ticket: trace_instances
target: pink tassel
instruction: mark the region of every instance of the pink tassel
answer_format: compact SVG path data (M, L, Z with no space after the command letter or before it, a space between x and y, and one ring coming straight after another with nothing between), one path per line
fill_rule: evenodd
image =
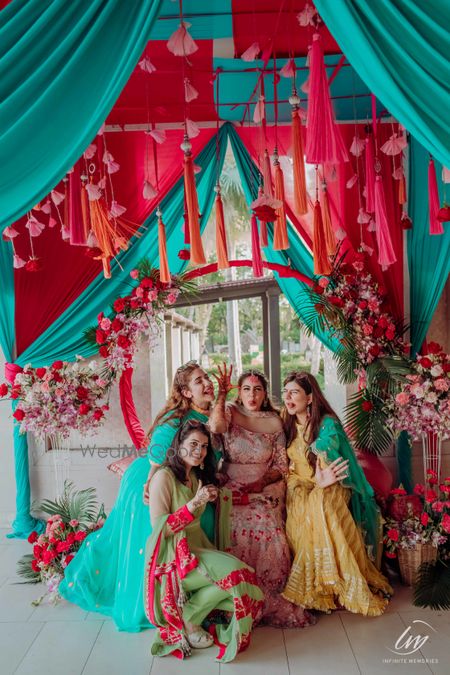
M184 87L185 101L188 103L198 98L199 93L191 83L189 79L190 78L184 78Z
M428 168L428 189L429 211L429 231L430 235L441 235L444 231L442 223L438 218L438 214L440 207L437 180L435 166L433 159L430 157Z
M253 122L256 124L261 123L265 117L265 99L263 95L260 95L258 101L255 106L253 116Z
M180 26L170 37L167 43L167 47L170 52L177 56L187 56L195 53L199 48L187 30L192 25L187 22L181 22Z
M407 145L407 141L404 135L399 136L395 132L390 138L390 139L381 146L380 150L387 155L391 156L395 156L399 154L404 150Z
M306 161L313 164L322 163L338 163L348 161L348 154L338 126L335 122L334 113L331 102L328 81L325 66L320 33L314 33L310 57L310 89L308 99L307 131L306 140Z
M366 209L368 213L374 213L374 198L375 176L375 165L374 148L372 135L369 135L366 139L365 171L366 175L365 189Z
M57 223L56 219L51 216L50 217L48 223L48 227L51 228L53 228Z
M354 135L352 143L350 147L350 151L353 155L357 157L361 156L364 151L365 147L365 141L361 139L358 136Z
M262 257L260 245L260 239L259 237L257 220L255 215L252 215L251 220L251 230L252 252L252 263L253 275L255 278L263 276L263 270Z
M274 196L272 177L271 168L271 164L267 149L265 149L264 154L263 161L263 165L262 169L264 186L264 193L272 197Z
M300 26L305 27L310 25L314 27L315 23L314 21L317 11L313 6L306 2L303 10L297 14L297 19Z
M14 238L19 235L19 232L12 226L8 226L4 229L3 234L3 238L6 240L10 240Z
M103 162L105 163L108 173L111 174L116 173L120 168L120 164L116 162L111 154L107 151L106 150L103 156Z
M41 234L45 227L45 225L39 221L33 216L30 216L26 224L26 226L28 229L31 237L37 237Z
M48 215L51 213L51 202L52 201L48 200L42 205L41 210L42 212Z
M19 269L25 266L26 265L26 261L25 261L16 254L14 254L13 259L13 266L15 269Z
M156 71L155 67L147 57L144 57L138 64L141 69L145 72L149 73L150 74Z
M95 143L91 143L86 149L83 155L85 159L92 159L95 155L97 151L97 147Z
M376 175L374 194L375 210L376 234L378 248L378 262L384 269L396 262L396 258L393 247L390 233L386 209L385 195L381 175Z
M110 217L115 218L119 217L125 213L127 209L123 206L117 203L114 199L111 203L111 207L109 211L109 213Z
M88 195L89 201L95 201L99 199L102 195L101 188L100 190L99 186L92 183L85 185L85 188Z
M69 210L68 216L70 233L70 243L73 245L86 245L86 237L84 227L81 200L81 184L79 163L77 164L74 171L69 176L68 206Z
M190 119L186 119L185 122L186 133L189 139L193 138L199 135L200 133L200 129L198 125Z
M55 190L52 190L50 194L51 194L51 198L56 207L57 206L64 200L65 196L64 194L59 192Z
M162 129L154 129L148 132L148 134L154 139L156 143L161 144L165 142L166 140L166 131Z
M260 52L260 47L258 42L254 42L251 46L247 48L241 56L241 59L246 62L251 62L255 60Z
M279 74L283 77L288 78L294 78L296 70L295 63L294 59L290 58L287 62L281 69Z
M155 198L158 194L157 191L149 181L144 181L143 192L143 198L147 200L151 200Z

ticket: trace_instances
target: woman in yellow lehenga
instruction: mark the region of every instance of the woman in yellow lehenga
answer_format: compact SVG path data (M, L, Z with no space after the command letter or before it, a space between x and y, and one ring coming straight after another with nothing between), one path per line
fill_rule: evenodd
M386 607L392 590L387 581L368 557L363 535L370 553L376 552L380 518L373 492L357 462L346 435L336 415L324 397L315 378L308 373L294 371L285 378L283 394L284 406L282 414L285 425L290 463L287 490L287 514L286 533L295 558L283 596L290 601L307 608L325 611L343 607L351 612L374 616L382 614Z

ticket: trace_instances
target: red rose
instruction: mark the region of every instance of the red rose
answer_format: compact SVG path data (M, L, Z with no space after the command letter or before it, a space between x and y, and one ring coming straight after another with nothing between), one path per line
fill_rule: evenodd
M108 348L105 344L104 346L101 346L99 350L99 354L104 358L107 358L109 353Z
M430 489L431 490L426 490L425 495L425 500L427 503L431 503L438 499L438 495L437 494L435 491Z
M22 421L25 417L25 414L23 410L19 408L13 413L13 417L18 421Z
M80 386L76 389L77 398L80 400L84 400L88 397L89 393L89 391L86 387Z
M392 541L398 541L399 537L399 531L396 529L392 528L387 531L387 537Z
M106 342L107 337L106 334L103 330L97 329L96 332L96 340L97 344L101 344L105 342Z
M424 486L420 484L416 484L413 491L416 495L422 496L425 494L425 490Z
M441 345L435 342L428 342L427 345L426 350L428 354L438 354L442 352L443 351Z
M102 419L103 415L103 411L100 409L96 409L94 412L93 416L95 420L99 420Z
M131 341L125 336L124 335L120 335L118 338L117 342L118 346L122 348L122 349L126 349L131 345Z
M362 409L366 412L370 412L374 407L371 401L368 401L366 400L362 402Z
M52 365L52 367L54 370L58 370L62 369L64 364L63 361L59 360L56 360Z
M33 548L33 555L35 559L40 560L42 555L43 549L40 545L35 545Z
M14 386L11 388L10 397L12 399L16 399L20 397L21 393L21 388L18 386Z
M329 298L330 303L337 307L341 308L343 307L345 303L344 302L340 297L336 296L329 296L328 300Z
M74 554L70 554L66 556L65 560L66 566L69 564L74 557Z
M376 358L380 354L381 350L379 346L377 345L373 345L369 350L369 352L372 356ZM375 335L375 330L374 333Z
M123 322L116 318L112 321L111 325L111 329L116 332L118 332L122 329L124 325Z
M46 368L40 367L35 370L37 377L42 378L46 373Z
M79 414L81 415L85 415L89 413L90 409L90 407L86 404L81 404L78 409Z
M421 357L419 360L419 364L424 368L431 368L433 364L432 365L432 361L427 357Z
M75 533L75 541L83 541L87 535L87 532L81 530Z
M73 544L73 543L75 540L75 533L73 532L69 532L71 533L68 533L66 541L70 544L69 545Z
M450 363L444 363L443 365L442 363L442 367L445 373L450 372Z
M60 373L56 371L56 372L53 373L53 377L52 379L56 382L63 382L63 378L60 374Z
M153 286L154 284L152 279L148 277L146 277L141 281L140 285L142 288L146 288L150 289L154 287Z
M28 542L32 544L36 542L38 538L38 533L35 531L33 531L28 537Z
M141 304L140 300L132 298L130 302L130 305L132 309L136 309L140 308Z
M104 317L104 313L102 312L100 312L97 316L97 321L99 325L100 323Z
M36 560L32 560L31 565L32 570L35 572L39 572L40 570L39 566L38 565L38 561Z
M42 560L46 566L47 565L50 564L52 560L56 557L56 552L49 550L45 550L42 555Z
M67 551L69 550L71 545L70 542L66 541L59 541L56 546L56 550L58 553Z
M421 514L421 524L426 527L428 525L429 519L429 515L425 512Z
M314 292L317 294L322 295L324 293L325 289L318 285L317 284L314 288Z
M185 261L190 259L190 251L186 249L181 249L177 254L180 259Z
M358 303L358 307L362 310L366 309L367 307L367 301L363 300Z
M114 310L119 313L120 312L122 312L125 307L125 299L123 298L117 298L114 303L113 306Z
M393 340L395 336L395 331L388 329L385 334L387 339L389 340Z
M4 383L3 382L0 386L0 397L3 397L7 395L8 391L8 386Z
M387 318L385 316L381 316L379 319L378 323L380 327L384 329L387 328L388 324Z

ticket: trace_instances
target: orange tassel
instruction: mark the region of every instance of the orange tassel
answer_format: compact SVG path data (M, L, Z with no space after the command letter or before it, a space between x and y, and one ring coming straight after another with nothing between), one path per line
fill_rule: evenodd
M295 208L297 215L302 215L308 213L308 202L306 186L304 159L304 150L302 125L298 109L292 110L292 144L294 187L294 198Z
M157 213L158 221L158 237L159 259L159 271L160 281L163 283L171 283L171 277L169 268L167 255L166 236L165 226L162 220L162 215L160 210L158 209Z
M103 257L102 260L104 276L105 279L111 279L111 275L110 258L107 258Z
M319 201L316 201L314 207L314 217L313 222L314 226L313 243L314 274L319 275L328 275L331 271L331 267L327 255L326 244L326 240L325 236L321 210Z
M89 202L88 196L84 185L82 185L81 192L81 211L84 231L86 240L88 239L89 233L91 229L90 219Z
M193 264L200 265L205 264L206 260L203 248L200 229L199 210L192 156L190 152L190 143L186 137L182 147L185 153L184 162L184 182L189 228L190 250L190 259Z
M406 203L406 182L405 177L406 176L402 175L399 181L398 192L398 201L400 205L402 205Z
M216 187L217 193L215 201L216 227L216 249L217 253L218 269L225 269L230 267L227 248L227 244L225 224L223 204L219 185Z
M284 177L280 164L278 160L278 156L275 152L275 199L282 201L282 205L277 211L277 219L274 225L273 250L285 250L289 248L289 241L288 237L286 216L285 209L285 200Z
M270 157L266 148L264 152L263 165L263 173L264 189L264 193L273 197L274 193L273 190L273 186L272 179Z
M106 258L110 258L114 256L115 253L113 245L113 241L111 234L113 231L107 215L106 209L99 200L90 201L90 218L93 232L98 243L98 246Z
M321 202L321 208L323 227L325 238L326 251L328 256L334 256L336 249L336 241L333 229L330 211L328 196L326 187L326 183L322 185Z

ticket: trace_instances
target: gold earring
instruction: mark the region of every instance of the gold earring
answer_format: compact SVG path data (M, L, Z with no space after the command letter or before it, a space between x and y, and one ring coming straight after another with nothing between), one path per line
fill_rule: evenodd
M205 466L204 467L204 462L202 462L200 466L200 469L203 470L204 470Z

